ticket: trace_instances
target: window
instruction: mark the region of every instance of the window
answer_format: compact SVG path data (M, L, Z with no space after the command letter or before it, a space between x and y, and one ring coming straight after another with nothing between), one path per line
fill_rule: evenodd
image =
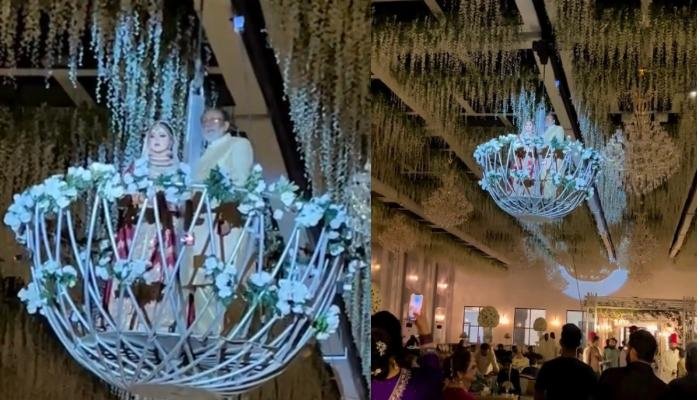
M473 343L480 342L483 338L483 327L479 326L478 321L478 317L480 310L484 307L480 306L465 306L464 309L463 332L467 334L467 341Z
M534 321L539 317L546 318L546 310L542 309L516 308L514 315L514 330L513 337L514 343L523 346L536 345L539 339L539 335L533 328Z
M579 310L567 310L566 319L566 323L569 323L577 325L581 330L582 332L585 331L584 326L584 322L583 311Z

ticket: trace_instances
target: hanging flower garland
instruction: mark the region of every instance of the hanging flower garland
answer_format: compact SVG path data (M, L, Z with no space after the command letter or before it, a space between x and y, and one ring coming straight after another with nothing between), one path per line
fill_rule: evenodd
M4 68L16 68L20 61L34 68L49 69L58 67L67 68L72 82L77 83L77 70L83 65L86 49L83 44L85 36L89 35L89 48L97 63L96 101L106 103L110 113L110 127L115 137L115 149L117 158L123 165L135 159L140 153L143 130L157 118L169 120L177 134L184 134L184 126L188 86L193 67L191 61L196 51L193 38L197 30L188 28L194 23L192 12L185 5L169 6L166 19L163 0L150 0L141 2L102 0L70 0L47 2L31 0L21 3L5 0L0 3L0 56ZM42 31L41 18L46 18L47 28ZM24 29L17 31L17 25L21 23Z

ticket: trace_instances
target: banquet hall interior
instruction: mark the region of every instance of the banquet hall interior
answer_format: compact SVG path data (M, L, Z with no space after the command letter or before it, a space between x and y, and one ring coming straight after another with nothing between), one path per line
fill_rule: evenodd
M165 333L155 328L158 313L151 314L153 329L145 339L145 329L134 325L119 328L118 345L94 320L100 300L90 303L86 276L84 295L69 291L77 283L69 282L63 303L48 289L42 294L43 310L29 304L26 292L43 277L35 263L43 250L32 251L12 228L12 212L20 193L54 174L64 174L67 168L109 163L125 168L141 152L145 129L158 119L169 130L172 149L179 143L180 159L187 160L206 138L206 125L228 123L230 136L249 139L261 176L254 184L278 182L295 189L296 202L333 191L333 199L354 219L354 207L369 210L366 137L369 130L359 121L368 91L369 67L358 54L368 49L368 4L328 4L324 1L309 1L291 11L284 0L139 1L105 0L55 2L0 0L0 207L5 218L0 234L0 399L221 399L360 399L369 397L362 360L369 329L369 270L348 272L336 261L328 276L301 265L296 274L326 279L323 295L309 283L308 309L297 303L287 318L273 316L278 337L251 323L226 336L194 337L190 312L196 303L174 309L189 320ZM276 211L267 235L284 243L308 246L325 240L309 229L293 237L299 229L290 213L278 218ZM191 233L177 238L183 249L200 239ZM69 240L57 239L56 250L70 254ZM95 228L95 235L107 232L115 242L107 217L103 226ZM220 345L214 359L206 352L196 346ZM344 165L331 170L324 157L331 157ZM285 271L295 265L296 259L279 260ZM79 259L66 270L83 272ZM104 211L117 221L116 204ZM187 338L186 348L168 361ZM85 301L82 314L72 305ZM87 214L76 212L76 225ZM278 254L267 251L264 262ZM134 346L152 346L139 353ZM69 319L64 307L74 307ZM345 29L353 22L359 29ZM321 115L320 109L336 110ZM258 348L264 355L251 355ZM52 240L50 231L43 240Z
M409 380L404 397L397 393L405 369L391 380L379 362L388 351L408 357L401 368L417 367L427 352L452 366L457 352L466 347L479 370L460 385L475 397L449 397L445 399L516 398L494 371L518 369L520 399L534 398L538 367L560 354L557 349L564 325L574 324L582 335L578 358L588 365L597 363L591 353L600 353L604 360L591 368L598 374L626 361L605 359L608 349L625 352L633 331L648 331L658 345L652 368L665 384L683 374L675 367L664 370L664 356L670 346L688 350L696 342L697 241L696 218L696 1L524 0L433 0L407 1L373 0L372 75L372 301L373 323L372 397L377 400L389 398L414 399L408 392L437 396L442 388L421 392L419 379ZM402 350L386 350L386 346L393 316L401 322ZM425 333L432 335L430 343L420 347ZM486 361L488 351L496 356L494 366Z

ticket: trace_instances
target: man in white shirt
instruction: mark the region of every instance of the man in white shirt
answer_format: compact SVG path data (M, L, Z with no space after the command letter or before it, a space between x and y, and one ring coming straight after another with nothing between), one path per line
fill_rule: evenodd
M495 354L491 347L488 343L482 343L479 351L476 355L476 363L478 372L482 375L486 375L490 373L499 373L499 368Z

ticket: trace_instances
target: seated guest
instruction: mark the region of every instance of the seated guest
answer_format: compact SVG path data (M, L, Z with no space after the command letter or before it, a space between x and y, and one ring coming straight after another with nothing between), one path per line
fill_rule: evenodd
M666 399L671 400L677 400L696 399L697 393L697 347L694 343L687 346L685 362L685 367L687 374L683 377L675 379L669 383Z
M596 381L596 376L591 368L576 358L576 350L581 345L582 335L581 331L575 324L565 324L562 328L560 341L561 355L545 363L539 371L535 385L535 400L556 400L560 399L573 400L589 400L594 392Z
M598 384L596 398L598 400L631 400L646 399L650 400L663 399L667 391L667 385L655 375L652 365L657 349L657 344L653 334L643 330L639 330L630 335L628 343L629 353L626 367L608 369L604 371Z
M412 368L404 363L405 358L404 349L401 337L401 322L393 315L385 310L373 315L371 321L372 326L371 335L371 400L416 400L423 399L440 400L443 382L439 359L435 353L427 353L421 356L418 361L419 368ZM418 316L416 322L421 346L426 346L432 343L432 336L424 316Z
M530 361L523 355L517 346L512 346L512 362L513 368L516 368L520 373L522 370L530 365Z
M476 361L478 372L482 375L486 375L490 373L498 373L499 367L495 355L493 351L488 343L482 343L479 351L476 355Z
M500 393L505 394L521 394L520 377L518 370L512 367L512 361L510 357L506 356L503 360L503 368L498 372L497 381Z
M443 392L443 398L446 400L476 400L473 394L469 393L469 388L476 377L477 369L474 359L469 351L465 349L457 349L451 357L445 360L444 367L444 375L446 380Z
M502 344L498 344L495 353L496 358L499 364L502 364L504 358L508 352L504 349L504 345Z
M521 375L530 377L535 378L537 377L540 367L541 367L542 359L537 357L533 357L529 359L529 366L525 368L521 371Z

